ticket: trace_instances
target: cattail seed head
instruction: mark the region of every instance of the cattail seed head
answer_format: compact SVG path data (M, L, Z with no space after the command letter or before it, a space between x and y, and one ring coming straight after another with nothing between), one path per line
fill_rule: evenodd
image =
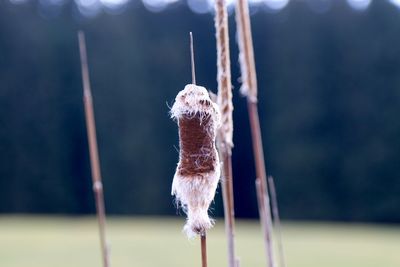
M209 217L207 212L210 204L214 197L216 189L220 176L220 166L219 159L215 144L216 132L220 122L219 107L211 100L207 90L203 87L190 84L178 93L171 111L171 117L177 120L179 128L180 152L178 165L174 177L172 187L172 195L176 195L176 200L187 214L188 218L184 230L189 237L204 233L208 229L212 227L213 223Z

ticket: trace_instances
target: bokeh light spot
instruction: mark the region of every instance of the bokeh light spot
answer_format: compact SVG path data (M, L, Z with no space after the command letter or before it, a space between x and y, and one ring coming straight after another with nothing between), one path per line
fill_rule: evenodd
M97 15L98 15L101 10L101 3L97 0L75 0L75 2L77 6L80 13L84 16L89 17L93 17Z
M273 10L277 10L277 11L282 9L287 6L287 5L289 2L289 0L265 0L265 4L269 9ZM256 1L257 3L257 0Z
M371 0L347 0L348 3L353 9L362 11L363 10L367 9L371 2Z
M194 13L203 14L207 13L211 11L212 7L211 3L209 1L199 0L188 0L187 2L188 6Z
M396 7L400 8L400 0L389 0L389 2L390 2L396 6Z

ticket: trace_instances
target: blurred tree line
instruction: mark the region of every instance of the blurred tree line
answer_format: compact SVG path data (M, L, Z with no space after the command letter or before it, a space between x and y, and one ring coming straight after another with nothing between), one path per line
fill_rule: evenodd
M81 28L86 31L91 80L94 100L107 210L112 214L176 214L169 190L178 158L178 140L176 123L170 120L168 112L176 93L191 81L189 56L188 31L194 31L198 83L216 91L216 63L213 14L195 15L182 3L174 4L162 13L149 13L137 2L120 15L103 14L91 19L80 17L73 3L67 2L56 16L50 17L38 11L39 1L16 5L2 1L0 8L0 213L53 213L86 214L94 211L82 100L82 89L76 31ZM365 12L351 10L343 1L336 1L326 13L315 13L300 1L293 1L281 12L273 13L260 10L253 15L252 20L259 85L259 103L268 173L275 177L282 217L288 219L360 220L367 221L400 222L400 11L384 1L374 1ZM231 48L234 91L235 147L233 153L236 216L256 217L257 211L254 183L254 170L245 101L239 94L237 51L234 17L230 15ZM212 213L216 216L222 215L221 193L218 193Z

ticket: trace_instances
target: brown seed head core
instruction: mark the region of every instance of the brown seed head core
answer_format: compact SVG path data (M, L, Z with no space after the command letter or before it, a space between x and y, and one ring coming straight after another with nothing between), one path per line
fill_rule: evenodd
M207 116L202 118L200 114L198 112L192 116L182 116L179 120L179 134L180 138L181 160L178 167L178 173L182 176L197 176L197 177L203 173L208 173L215 170L216 155L214 145L215 137L213 131L209 130L213 128L211 117Z

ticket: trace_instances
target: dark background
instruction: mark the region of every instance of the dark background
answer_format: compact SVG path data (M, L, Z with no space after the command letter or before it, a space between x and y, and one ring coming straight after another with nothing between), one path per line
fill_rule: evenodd
M169 118L168 112L176 94L191 80L188 33L194 31L198 83L212 90L216 89L216 59L213 17L211 13L195 14L182 2L172 4L162 12L151 13L140 2L134 1L114 14L101 11L95 16L86 17L80 13L75 3L66 1L54 6L40 0L17 4L0 0L0 213L28 213L85 214L94 212L86 134L83 111L80 67L76 33L79 28L86 32L89 61L107 211L111 214L149 214L176 215L170 188L178 157L177 125ZM303 1L292 1L279 12L260 7L252 7L253 34L259 85L259 105L268 173L275 177L282 217L288 219L400 222L400 14L400 10L387 1L376 0L364 11L354 10L344 1L315 1L331 3L323 7ZM254 185L254 170L245 99L239 95L239 73L234 18L231 14L230 25L232 71L234 90L234 143L233 160L236 214L239 218L258 216ZM211 213L215 216L222 216L221 194L219 190Z

